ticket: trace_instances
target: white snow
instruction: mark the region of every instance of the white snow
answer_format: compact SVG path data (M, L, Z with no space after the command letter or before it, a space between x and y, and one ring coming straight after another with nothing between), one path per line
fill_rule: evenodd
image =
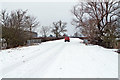
M0 53L0 65L1 67L0 72L0 76L4 78L118 78L118 54L112 49L108 49L101 47L97 45L86 45L80 42L82 42L83 41L77 38L70 38L71 42L64 42L64 39L60 40L46 42L41 44L27 47L17 48L5 50L2 50Z

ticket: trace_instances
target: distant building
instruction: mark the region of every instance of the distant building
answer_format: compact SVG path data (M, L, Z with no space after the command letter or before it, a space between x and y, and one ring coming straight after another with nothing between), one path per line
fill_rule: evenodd
M27 35L29 39L28 41L27 39L27 45L33 45L31 44L41 43L41 40L42 39L38 38L38 34L35 32L26 31L25 34L27 34Z
M38 34L35 32L31 32L32 38L36 38Z
M29 40L27 40L27 45L30 45L40 43L42 42L40 38L33 38Z
M35 38L39 35L35 32L25 31L25 33L28 37L29 38Z

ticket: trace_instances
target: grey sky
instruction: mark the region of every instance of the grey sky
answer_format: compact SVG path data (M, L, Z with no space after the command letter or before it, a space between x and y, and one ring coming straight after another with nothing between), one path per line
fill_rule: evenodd
M2 4L2 9L7 9L7 11L15 10L17 9L21 9L25 10L28 9L28 14L35 16L40 21L40 25L43 26L52 26L52 23L57 21L61 20L68 23L67 26L68 32L66 32L70 35L74 35L72 34L76 31L75 30L74 31L75 27L71 25L72 17L73 19L73 13L72 15L71 10L73 6L74 5L78 3L72 2L5 2L3 3Z

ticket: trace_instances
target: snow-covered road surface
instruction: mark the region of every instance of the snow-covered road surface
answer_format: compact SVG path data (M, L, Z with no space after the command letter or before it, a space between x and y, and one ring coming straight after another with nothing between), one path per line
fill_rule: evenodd
M75 38L70 38L71 42L64 42L64 40L59 40L46 42L41 44L27 47L10 49L6 50L2 50L0 53L0 66L2 66L2 69L0 69L0 75L4 78L118 78L118 54L111 49L106 49L102 47L95 45L87 45L87 46L79 42L82 42L82 40Z

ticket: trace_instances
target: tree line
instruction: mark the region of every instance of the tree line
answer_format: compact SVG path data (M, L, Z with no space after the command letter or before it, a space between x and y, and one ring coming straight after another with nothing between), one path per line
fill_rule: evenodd
M66 26L67 28L67 23L60 20L56 22L53 22L53 26L52 27L48 26L42 26L40 30L40 35L41 33L42 37L46 37L49 36L47 35L52 36L51 33L53 33L53 35L57 38L64 35L65 33L66 32L67 32Z
M35 17L28 15L27 14L27 10L24 11L22 10L11 11L9 14L6 10L2 10L0 14L0 27L2 27L2 38L3 38L5 39L7 43L7 47L9 48L14 47L16 47L20 45L25 45L26 43L25 44L26 40L27 40L31 38L31 36L26 33L30 31L31 32L33 28L39 25L39 23L36 19Z
M116 39L120 38L120 1L116 1L110 0L106 2L85 2L83 3L81 2L74 6L73 7L72 11L71 11L74 16L74 18L72 21L72 25L73 25L80 31L76 31L75 36L80 35L77 33L83 33L81 34L87 37L88 37L91 44L94 44L102 46L109 48L113 48L117 45L119 45L118 40ZM51 32L57 38L63 35L67 31L66 26L67 28L67 23L60 20L55 22L53 22L53 26L52 27L48 26L41 26L40 28L40 23L37 19L36 17L32 16L27 14L27 10L18 10L12 11L8 13L6 10L2 10L0 13L0 27L2 27L2 38L6 39L9 48L10 47L15 47L21 45L26 45L26 42L27 40L32 38L31 35L28 35L27 31L32 32L37 26L40 31L39 31L42 36L43 37L47 37L48 35L52 37Z
M79 28L81 33L85 36L89 37L90 43L99 45L109 48L114 48L114 47L117 43L117 38L120 38L120 27L119 23L120 19L120 1L116 1L110 0L106 2L91 2L79 3L73 7L72 12L75 17L72 22L72 24L76 26L76 28Z
M53 22L53 27L47 26L42 26L40 29L40 22L38 21L36 17L32 16L27 14L27 10L23 10L19 9L19 10L12 11L8 13L6 10L2 10L0 13L0 26L2 29L2 38L6 40L7 46L7 48L10 48L20 46L26 45L27 41L27 40L32 39L32 34L29 34L33 31L38 27L39 27L38 29L40 30L40 35L41 33L42 37L46 37L49 35L47 34L53 33L55 36L57 38L61 36L61 33L63 33L67 31L65 28L66 28L66 24L67 24L66 22L62 22L61 20L57 22Z

